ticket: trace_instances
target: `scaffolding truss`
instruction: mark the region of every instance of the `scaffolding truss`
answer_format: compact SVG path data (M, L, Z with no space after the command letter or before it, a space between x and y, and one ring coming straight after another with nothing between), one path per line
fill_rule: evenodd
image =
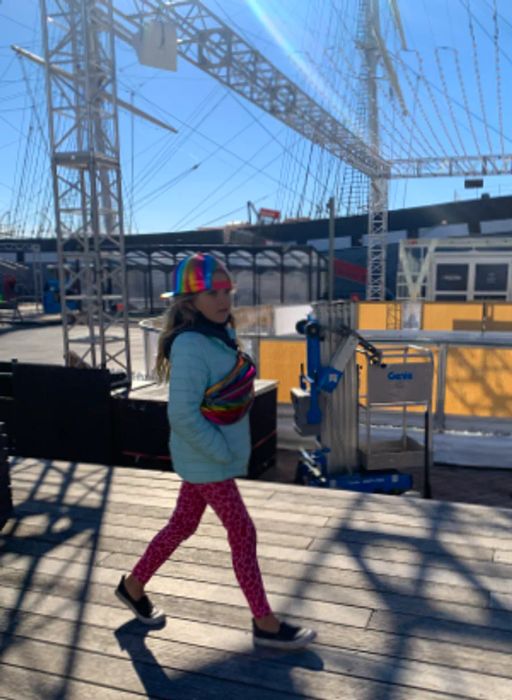
M72 351L93 367L114 368L131 376L128 330L127 302L117 113L113 24L111 6L94 0L40 0L46 69L46 78L59 270L60 297L64 332L64 357L69 363Z

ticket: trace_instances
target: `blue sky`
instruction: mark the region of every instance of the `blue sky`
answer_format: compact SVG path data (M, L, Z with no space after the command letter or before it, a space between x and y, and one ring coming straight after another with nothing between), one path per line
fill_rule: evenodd
M361 212L366 200L365 183L351 171L269 115L217 83L214 79L179 58L175 74L139 65L132 47L117 43L118 96L178 128L176 136L120 110L121 148L126 229L143 232L187 229L247 219L246 202L281 210L284 216L324 216L327 197L336 192L340 211ZM383 156L393 158L490 153L512 153L512 111L510 81L512 58L512 4L507 0L398 0L407 46L402 47L387 2L381 0L381 28L409 114L405 117L381 68L379 72L379 108ZM205 0L204 4L265 55L301 87L350 128L361 133L364 128L357 105L362 98L361 63L353 44L357 3L353 0ZM0 0L0 231L14 226L20 235L42 232L51 227L52 214L43 71L12 53L12 43L42 55L38 0ZM390 209L479 196L480 191L464 190L462 178L395 181L390 188ZM483 191L493 195L512 194L510 176L486 178ZM133 9L133 0L114 0L119 9Z

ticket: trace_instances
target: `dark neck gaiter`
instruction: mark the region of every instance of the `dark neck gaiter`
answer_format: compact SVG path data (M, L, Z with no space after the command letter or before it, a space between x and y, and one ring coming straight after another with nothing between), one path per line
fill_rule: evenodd
M219 339L232 349L238 350L237 342L231 336L228 330L228 323L218 323L208 320L203 314L198 313L194 323L188 326L181 328L172 334L167 340L164 350L166 357L169 357L172 344L179 335L185 332L197 332L210 337L214 337Z

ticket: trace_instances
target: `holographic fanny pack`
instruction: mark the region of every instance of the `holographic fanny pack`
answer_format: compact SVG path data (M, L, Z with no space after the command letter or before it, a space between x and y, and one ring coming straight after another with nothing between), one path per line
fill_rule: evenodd
M203 416L210 421L219 425L228 425L238 421L245 416L251 407L254 400L254 382L256 375L256 367L249 356L239 351L236 363L232 370L222 379L206 390L200 409Z

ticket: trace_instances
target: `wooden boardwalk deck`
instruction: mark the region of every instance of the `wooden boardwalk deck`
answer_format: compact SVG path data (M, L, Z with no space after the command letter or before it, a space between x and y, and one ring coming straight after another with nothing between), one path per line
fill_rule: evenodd
M318 631L317 642L304 652L282 653L254 651L249 632L250 616L232 573L224 531L209 511L196 535L185 543L150 582L149 591L170 616L165 627L149 631L133 620L112 594L121 572L127 571L155 531L165 523L180 481L172 474L92 465L20 460L12 468L16 515L0 534L1 585L0 590L0 697L19 700L121 698L284 700L296 697L357 700L512 699L512 511L402 497L369 496L260 482L239 482L258 529L260 561L272 604L278 612L313 625Z

